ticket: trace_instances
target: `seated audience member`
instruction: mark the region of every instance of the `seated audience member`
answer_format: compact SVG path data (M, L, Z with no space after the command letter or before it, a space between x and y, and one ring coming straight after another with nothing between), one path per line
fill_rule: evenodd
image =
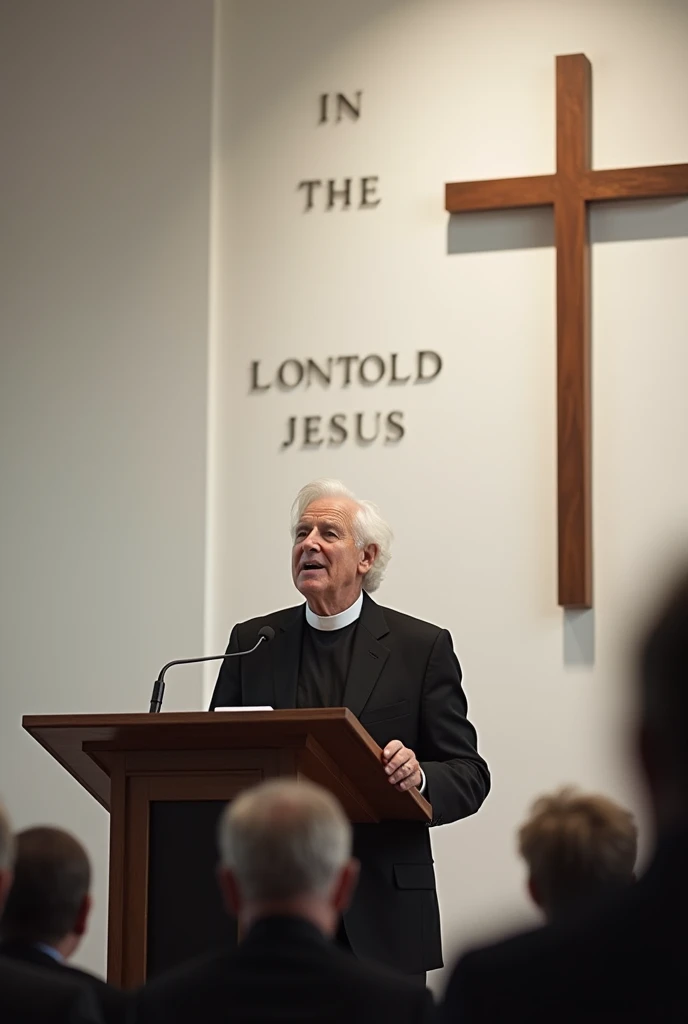
M102 1024L102 1019L94 997L80 985L66 978L54 977L41 969L28 966L0 957L0 1021L4 1024ZM0 806L0 914L12 885L12 867L14 847L9 822L5 813Z
M518 834L519 850L528 867L528 887L532 898L549 922L579 913L587 906L633 883L637 848L637 828L632 814L605 796L580 793L570 786L552 794L540 797L532 806L529 819L521 826Z
M643 639L638 659L640 710L637 744L657 829L657 850L647 873L612 902L585 917L541 929L465 955L454 969L440 1013L440 1020L460 1024L485 1024L499 1021L556 1024L671 1024L688 1020L688 788L688 572L667 597Z
M117 1024L124 1019L128 997L121 991L92 974L67 964L86 932L91 903L90 890L91 873L88 855L76 838L61 829L50 827L34 827L19 833L15 839L14 879L0 924L0 955L50 970L54 974L58 973L89 989L97 1001L107 1024Z
M236 950L218 951L150 982L139 994L137 1020L145 1024L173 1024L198 1020L206 1024L235 1021L335 1024L380 1024L385 1021L420 1024L430 1019L433 1002L427 988L385 968L362 962L333 942L340 914L347 904L356 883L358 864L351 859L352 829L339 805L329 793L313 784L282 780L265 783L245 792L226 809L219 826L220 865L217 873L225 904L238 919L241 941Z

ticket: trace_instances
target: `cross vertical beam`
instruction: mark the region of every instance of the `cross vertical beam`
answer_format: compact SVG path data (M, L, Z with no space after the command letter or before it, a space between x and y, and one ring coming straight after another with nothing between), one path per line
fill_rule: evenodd
M590 344L590 272L587 207L577 184L590 167L591 133L591 65L583 54L556 57L556 181L554 210L557 275L557 436L559 604L569 608L586 608L592 605L592 516Z

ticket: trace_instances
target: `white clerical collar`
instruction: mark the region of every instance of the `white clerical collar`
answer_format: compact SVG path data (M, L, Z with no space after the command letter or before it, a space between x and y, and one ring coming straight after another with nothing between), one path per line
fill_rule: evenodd
M341 629L356 621L360 616L363 603L363 591L356 600L349 608L330 616L322 616L318 615L312 611L308 604L306 606L306 620L310 626L318 630L331 631Z

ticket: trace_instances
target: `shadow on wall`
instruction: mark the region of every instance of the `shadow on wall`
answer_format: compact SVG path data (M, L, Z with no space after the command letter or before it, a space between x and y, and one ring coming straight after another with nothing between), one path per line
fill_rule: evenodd
M554 247L554 220L551 208L537 208L455 214L449 217L447 232L447 253L451 255L506 250L519 250L548 247ZM591 244L671 238L688 237L688 199L655 199L596 203L590 213L589 239Z
M565 666L586 668L594 666L595 658L595 612L593 608L589 610L565 610L563 614L563 662Z

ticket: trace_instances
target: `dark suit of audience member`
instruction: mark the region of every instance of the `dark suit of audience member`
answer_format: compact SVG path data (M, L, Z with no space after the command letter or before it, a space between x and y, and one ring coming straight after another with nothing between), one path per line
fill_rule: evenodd
M359 866L351 858L352 828L333 796L313 784L283 780L265 783L243 793L224 813L219 830L221 861L218 876L226 906L237 917L242 940L236 950L216 952L150 982L138 995L136 1019L143 1024L184 1024L197 1020L203 1024L277 1022L284 1024L423 1024L431 1018L433 1000L425 987L386 968L362 962L333 942L339 918L355 886Z
M50 971L52 975L61 977L89 990L100 1007L105 1024L120 1024L125 1020L128 998L126 994L90 972L73 966L56 958L42 949L23 940L8 940L0 942L0 956L5 958Z
M454 970L439 1017L444 1024L486 1024L502 1020L514 1024L672 1024L688 1020L688 573L670 593L644 638L639 657L641 700L639 750L657 826L657 851L646 875L604 907L567 921L467 954Z
M102 1024L102 1018L95 999L87 989L66 977L57 977L26 965L0 959L0 1021L4 1024Z
M13 962L0 956L0 1023L5 1024L103 1024L101 1014L93 996L87 989L65 977L57 977L41 969ZM4 808L0 804L0 916L12 886L15 844L10 823Z
M362 962L336 945L306 919L294 917L271 917L256 923L236 951L216 953L188 964L149 984L141 993L136 1018L137 1024L177 1024L196 1021L203 1024L270 1022L328 1024L423 1024L431 1019L432 1001L429 992L421 986L382 967Z
M86 930L90 907L90 866L88 856L81 844L71 835L59 829L48 827L36 827L24 831L16 835L14 877L0 925L0 956L22 962L71 980L90 991L98 1003L106 1024L120 1024L125 1019L128 996L95 975L70 965L67 959L73 954Z
M648 873L623 896L616 897L607 908L559 926L544 928L464 956L450 982L440 1017L443 1024L492 1024L502 1020L511 1024L672 1024L688 1021L688 877L688 830L665 841Z

